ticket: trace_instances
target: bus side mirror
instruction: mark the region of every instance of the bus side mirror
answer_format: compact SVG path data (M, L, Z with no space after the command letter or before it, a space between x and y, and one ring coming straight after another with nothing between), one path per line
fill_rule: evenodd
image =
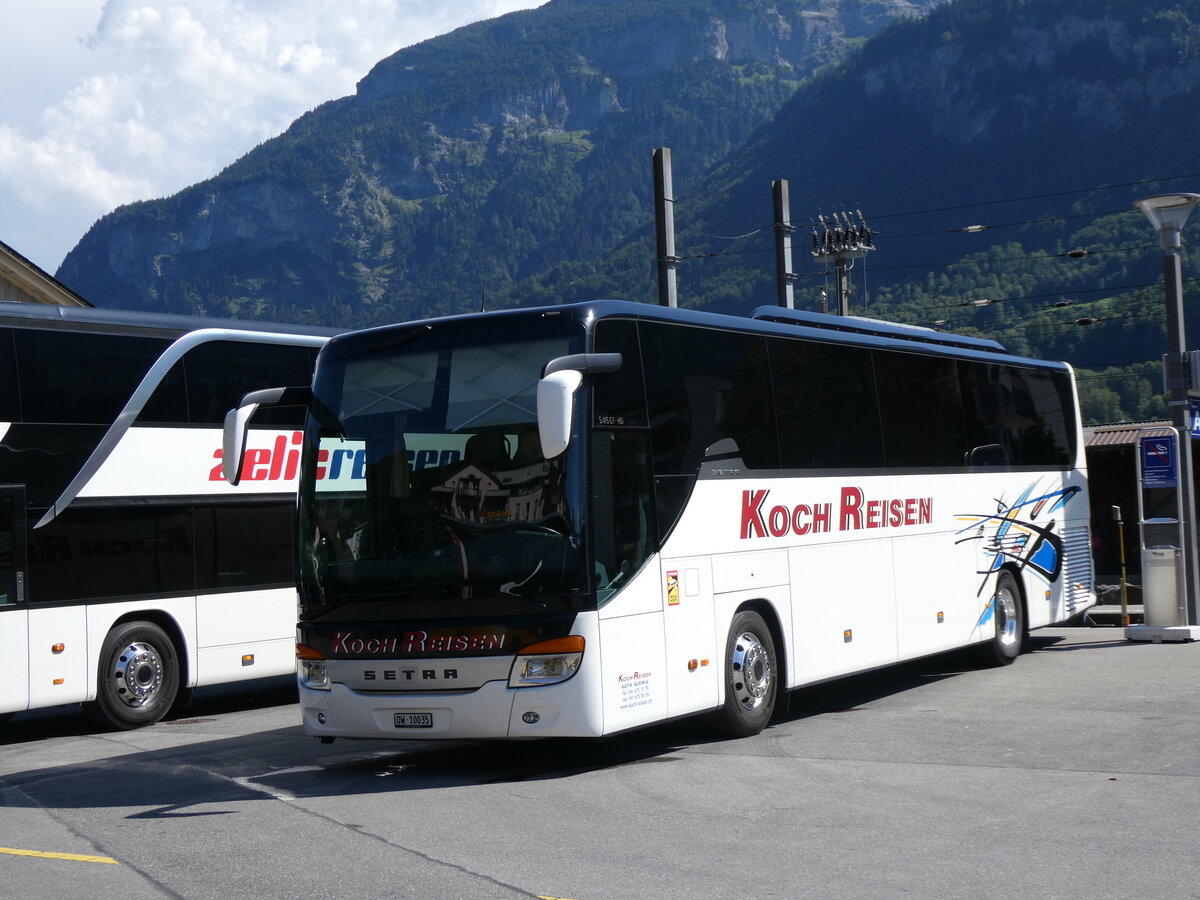
M537 386L537 407L539 434L544 459L552 459L562 454L569 445L574 396L581 384L583 375L617 372L622 364L622 354L615 352L602 353L581 353L554 358L546 364Z
M233 486L238 486L250 418L258 411L259 404L252 403L247 405L241 405L228 411L224 419L222 439L222 473L226 481Z
M564 369L549 373L539 380L536 395L539 437L543 456L547 459L556 458L566 450L570 441L570 431L575 394L582 382L582 373L574 369Z
M267 388L243 395L237 407L228 411L224 419L222 439L222 474L229 484L236 486L240 483L243 456L245 451L249 422L260 407L306 405L311 397L311 391L308 387Z

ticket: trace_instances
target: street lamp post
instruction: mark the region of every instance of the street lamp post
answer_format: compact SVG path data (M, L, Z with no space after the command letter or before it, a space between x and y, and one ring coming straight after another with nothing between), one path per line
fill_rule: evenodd
M1196 505L1193 477L1188 373L1180 259L1181 231L1193 208L1200 203L1200 194L1181 193L1154 196L1137 200L1134 205L1145 214L1159 234L1164 255L1164 279L1168 348L1166 360L1168 403L1177 437L1180 476L1178 480L1180 520L1179 532L1184 568L1184 590L1187 621L1177 625L1200 625L1200 579L1197 572Z

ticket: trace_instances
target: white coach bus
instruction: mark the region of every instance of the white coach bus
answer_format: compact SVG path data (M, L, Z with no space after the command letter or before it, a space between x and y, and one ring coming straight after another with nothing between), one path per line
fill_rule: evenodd
M298 681L305 732L321 738L524 738L605 735L708 711L726 734L753 735L768 723L784 690L969 645L993 665L1013 662L1029 630L1067 620L1094 603L1084 458L1073 378L1068 365L1013 357L995 342L870 321L764 308L748 319L606 301L424 321L334 337L319 353L301 462ZM239 423L278 395L261 391L226 420L226 459L236 458Z
M84 702L107 727L130 728L158 721L192 687L288 673L294 669L296 598L294 583L294 507L303 411L280 408L252 433L243 486L233 489L221 476L220 426L225 412L247 391L285 381L310 379L317 350L333 331L5 302L0 305L0 656L8 663L0 687L0 718L28 709Z

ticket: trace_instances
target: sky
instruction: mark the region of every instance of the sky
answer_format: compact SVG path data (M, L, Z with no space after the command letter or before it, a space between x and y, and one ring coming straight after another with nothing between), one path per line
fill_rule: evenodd
M546 0L34 0L0 0L0 60L4 89L0 94L0 240L52 275L93 222L122 204L167 196L215 174L322 102L353 94L357 82L380 60L400 49L472 22L540 5Z

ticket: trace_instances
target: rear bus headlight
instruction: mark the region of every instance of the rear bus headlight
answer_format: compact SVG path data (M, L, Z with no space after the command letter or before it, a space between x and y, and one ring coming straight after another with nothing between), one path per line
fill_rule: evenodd
M582 636L571 636L543 641L525 647L517 655L510 673L509 686L515 688L554 684L568 680L578 671L586 642Z
M297 660L297 675L299 683L302 687L313 690L330 690L330 685L325 656L318 651L305 645L297 644L296 656Z

